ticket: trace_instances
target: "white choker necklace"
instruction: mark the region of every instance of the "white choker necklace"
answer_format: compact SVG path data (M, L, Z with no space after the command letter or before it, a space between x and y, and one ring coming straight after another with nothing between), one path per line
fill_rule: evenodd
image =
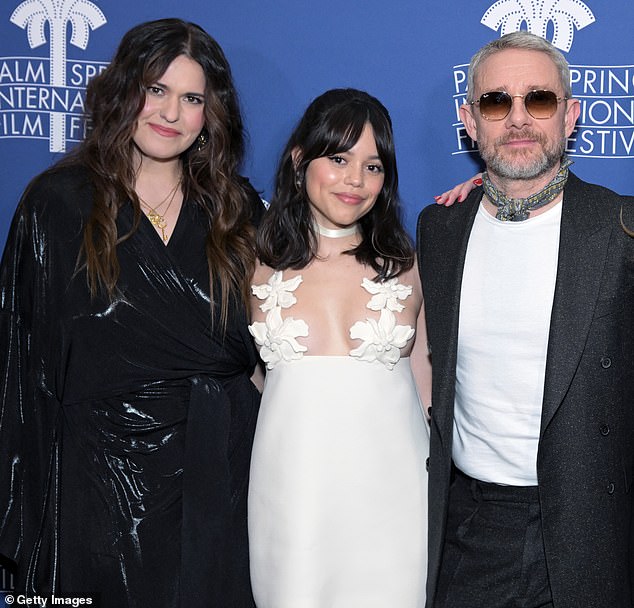
M331 238L339 238L344 237L351 236L357 233L359 229L356 223L350 227L339 229L332 229L324 227L319 224L315 222L317 228L320 235L325 236Z

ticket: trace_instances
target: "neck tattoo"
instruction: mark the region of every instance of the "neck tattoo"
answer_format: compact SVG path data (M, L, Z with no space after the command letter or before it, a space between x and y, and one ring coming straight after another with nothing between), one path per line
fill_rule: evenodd
M321 236L325 236L331 238L340 238L353 235L357 233L359 229L357 223L354 224L346 228L340 229L332 229L324 227L319 224L315 222L318 231Z
M516 199L508 197L493 185L486 170L483 174L483 189L490 202L497 207L496 219L503 221L523 221L529 218L529 213L546 205L555 200L563 190L568 178L569 172L568 167L573 163L568 157L564 156L561 162L560 169L552 180L540 191L525 198Z

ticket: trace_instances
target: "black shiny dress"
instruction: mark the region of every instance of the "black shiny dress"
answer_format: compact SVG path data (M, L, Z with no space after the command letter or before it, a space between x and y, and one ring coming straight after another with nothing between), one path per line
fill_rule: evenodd
M35 594L97 594L102 608L225 608L253 606L249 580L246 516L248 469L259 396L250 379L256 360L242 305L234 303L225 333L217 317L212 324L205 251L206 217L195 204L185 203L167 247L144 216L137 232L116 248L121 268L117 297L90 299L84 272L75 272L84 223L89 214L93 194L85 172L78 168L48 173L37 179L15 215L2 261L0 291L0 553L17 562L17 588ZM119 234L125 234L133 223L131 206L122 208L118 221ZM256 216L259 199L253 197Z

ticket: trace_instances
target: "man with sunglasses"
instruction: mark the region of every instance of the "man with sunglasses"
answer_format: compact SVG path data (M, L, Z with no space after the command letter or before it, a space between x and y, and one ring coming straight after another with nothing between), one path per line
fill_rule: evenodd
M477 142L485 167L482 188L475 189L463 203L449 208L432 205L422 211L417 227L418 253L434 373L429 468L429 537L428 608L632 608L634 460L634 241L622 227L634 227L634 200L580 180L570 171L564 148L579 114L579 102L571 97L569 68L562 54L544 39L527 32L515 32L489 43L474 55L469 70L467 103L461 107L461 118L470 137Z

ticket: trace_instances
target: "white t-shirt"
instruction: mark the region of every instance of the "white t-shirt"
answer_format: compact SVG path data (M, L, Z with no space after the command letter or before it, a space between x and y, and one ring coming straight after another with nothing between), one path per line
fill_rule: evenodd
M503 222L490 215L481 204L469 238L462 284L459 324L454 425L453 456L456 466L467 474L482 481L521 486L537 484L536 461L541 418L547 348L557 268L562 203L539 215L521 222Z

